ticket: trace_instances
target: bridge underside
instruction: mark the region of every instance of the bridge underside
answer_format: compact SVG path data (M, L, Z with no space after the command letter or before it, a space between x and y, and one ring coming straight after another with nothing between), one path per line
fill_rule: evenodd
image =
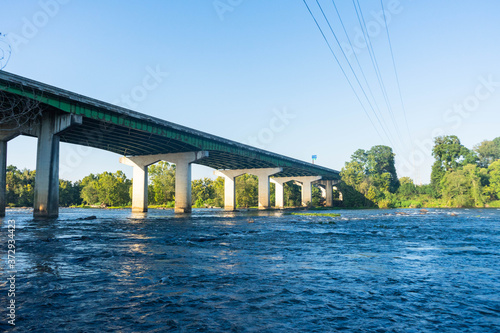
M87 118L83 118L81 125L70 128L60 135L61 142L87 146L113 152L123 156L133 156L152 155L169 153L192 152L203 150L209 152L209 156L195 163L218 169L240 169L269 168L276 167L279 162L262 160L255 154L249 154L237 149L232 152L217 150L206 149L208 145L200 140L183 140L167 138L160 135L154 134L148 132ZM317 172L305 170L303 167L283 166L283 171L274 176L281 177L316 175ZM212 144L217 146L217 142Z
M42 125L49 118L54 122L67 122L67 126L59 126L57 131L49 133L56 137L56 143L63 142L97 148L116 153L127 157L167 154L206 152L206 156L193 162L219 170L236 170L271 169L280 170L271 177L296 177L317 176L324 180L340 180L338 171L316 165L253 147L179 125L70 92L8 73L0 71L0 108L5 111L10 107L16 113L21 114L30 108L38 112L38 117L21 125L6 121L6 113L0 113L0 142L6 142L16 135L23 134L39 137L39 155Z

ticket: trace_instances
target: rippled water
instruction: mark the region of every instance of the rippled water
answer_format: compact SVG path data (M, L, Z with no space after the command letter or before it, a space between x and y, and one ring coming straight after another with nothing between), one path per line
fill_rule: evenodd
M418 210L404 210L408 215L396 215L396 210L339 211L341 218L295 216L272 212L249 212L227 213L217 210L197 210L190 216L174 216L173 211L153 210L146 216L132 215L129 210L100 210L62 209L59 219L45 222L33 221L30 211L10 210L2 221L1 242L3 284L0 293L1 321L0 328L17 332L326 332L341 330L357 332L387 331L402 332L438 331L443 332L491 332L500 330L500 210L431 210L424 215ZM14 331L7 323L5 307L8 303L6 276L7 220L16 219L16 289L16 325ZM81 220L88 215L97 215L96 220Z

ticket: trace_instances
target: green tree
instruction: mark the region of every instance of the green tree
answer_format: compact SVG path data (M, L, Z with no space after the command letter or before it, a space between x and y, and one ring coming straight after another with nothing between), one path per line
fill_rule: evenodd
M192 201L195 207L203 207L206 205L213 205L215 196L214 181L208 177L203 179L193 180L191 184L192 192Z
M311 204L314 206L324 206L326 201L324 197L322 196L322 192L317 186L313 185L311 195L312 193L312 200Z
M362 182L364 181L366 176L364 164L354 160L350 162L346 162L344 167L342 169L340 174L342 179L346 184L355 188L359 187Z
M116 173L104 172L99 177L98 187L99 199L101 203L106 206L119 206L128 205L130 202L130 188L132 184L131 182L122 171L117 171Z
M130 192L131 182L122 171L118 171L115 173L105 172L98 175L94 175L92 174L84 178L81 183L81 197L84 203L91 205L95 205L98 204L106 206L122 206L130 203Z
M386 187L383 189L392 193L396 192L399 187L399 180L397 176L395 165L395 155L390 147L381 145L371 147L367 154L367 174L373 177L373 179L377 188Z
M99 203L98 184L98 175L90 174L82 179L81 184L81 190L80 194L84 204L90 205L94 205Z
M490 164L487 170L487 174L489 179L489 183L485 188L484 190L485 194L489 196L490 200L499 200L500 198L500 160L498 160Z
M24 206L28 207L33 206L34 197L35 179L36 172L26 169L20 170L16 167L11 165L7 167L6 174L6 201L9 206Z
M401 198L408 199L415 197L417 193L417 188L412 179L408 177L403 177L401 178L400 179L400 184L401 184L397 192L397 193Z
M448 206L469 207L483 207L484 205L483 189L481 183L480 171L476 164L468 164L461 169L449 172L445 174L441 182L441 185L443 198Z
M236 201L238 207L254 207L258 205L258 179L255 175L244 174L236 178L235 184L236 188Z
M79 182L72 183L71 181L64 180L60 180L59 193L59 205L64 207L68 207L74 205L79 205L82 203L82 199L80 195L81 187Z
M478 162L477 154L474 151L470 150L462 145L458 137L454 135L447 136L435 137L435 144L433 148L432 154L435 159L432 169L431 176L431 183L439 194L441 191L441 181L447 172L454 171L468 164L474 164Z
M344 204L348 206L359 207L365 206L370 207L375 203L384 201L382 206L386 207L392 205L390 201L394 198L391 194L396 192L400 185L397 175L394 161L395 155L390 147L379 145L373 147L367 151L360 149L353 154L350 162L346 162L340 173L342 179L342 183L344 198ZM358 192L362 195L354 195L354 199L349 200L346 195L352 195L354 190Z
M284 200L284 206L289 207L298 207L302 205L301 188L300 186L291 181L292 182L287 182L283 184Z
M150 189L152 201L151 202L157 204L167 204L175 199L175 165L170 164L167 162L161 161L154 165L148 167L149 178L152 186L147 188Z
M224 207L224 178L219 176L220 177L217 177L213 183L214 193L214 206L219 207Z
M474 151L478 154L480 163L481 166L487 168L491 163L500 158L500 136L499 138L494 139L498 141L490 141L486 140L482 142L474 147Z

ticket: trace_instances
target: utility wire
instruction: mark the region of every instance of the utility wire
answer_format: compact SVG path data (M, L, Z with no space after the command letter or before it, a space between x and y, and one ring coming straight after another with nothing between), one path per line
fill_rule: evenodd
M334 0L332 0L332 3L336 12L337 16L342 27L345 35L348 41L350 47L353 52L354 57L356 61L356 63L362 75L364 82L366 85L368 89L370 96L374 102L375 106L379 113L385 126L387 127L387 125L383 116L380 110L380 108L371 88L370 84L369 84L362 66L361 65L358 58L348 33L346 29L340 14Z
M344 76L348 82L358 101L362 107L370 122L376 131L379 137L383 140L382 136L373 122L359 96L347 75L345 71L341 65L330 44L319 24L309 7L306 1L307 0L303 0L304 3L315 23L327 45L334 58L339 66Z
M386 31L387 36L391 55L392 62L396 79L400 100L407 129L411 144L413 145L413 142L407 119L406 112L405 104L404 104L402 95L401 90L398 72L397 72L393 50L389 32L388 27L385 11L383 3L383 0L380 0Z
M360 26L364 36L372 63L383 95L385 101L390 115L394 126L401 143L402 143L402 138L400 133L399 128L395 120L394 114L387 94L386 88L381 75L380 70L376 56L374 52L370 37L369 37L367 29L366 22L363 15L361 7L358 0L352 0Z
M365 106L360 97L340 62L327 38L317 20L306 1L307 0L302 0L321 34L327 45L336 62L340 68L349 85L356 97L362 108L369 120L372 125L376 131L379 137L383 140L383 139L379 131L375 125L368 112ZM385 133L385 128L384 131Z
M391 143L392 144L393 144L391 136L387 133L383 125L375 111L363 87L350 62L341 45L339 40L336 35L318 0L316 0L316 2L321 12L329 27L331 32L336 40L337 44L341 51L350 69L363 93L371 108L371 109L375 116L379 124Z

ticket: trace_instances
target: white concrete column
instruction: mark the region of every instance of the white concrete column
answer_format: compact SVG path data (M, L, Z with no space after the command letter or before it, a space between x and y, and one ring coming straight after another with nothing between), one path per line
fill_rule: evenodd
M311 176L307 177L297 177L301 179L297 180L302 183L302 204L303 206L307 206L307 204L312 202L312 182L321 179L321 176Z
M191 163L184 160L180 160L175 163L176 165L175 190L175 213L189 213L192 211L191 180Z
M321 180L316 183L320 188L322 191L322 195L325 199L325 206L328 207L333 207L333 180Z
M275 182L271 179L275 185L275 207L278 208L284 208L284 187L283 183Z
M0 217L1 217L5 216L6 198L6 178L7 156L7 141L0 141Z
M187 213L191 212L191 163L203 158L208 157L208 152L203 151L191 152L164 154L149 155L128 157L121 157L120 162L134 167L133 196L133 212L143 212L147 211L147 166L155 163L161 160L167 161L176 165L175 192L175 213ZM137 176L137 182L135 178Z
M69 114L59 115L52 113L47 113L42 116L38 131L38 139L36 169L34 199L34 217L43 218L58 217L59 199L59 137L57 134L73 125L82 124L82 117Z
M7 165L7 142L17 136L19 134L13 132L12 130L1 128L0 131L0 217L5 216L5 208L7 204L6 199L6 175L7 169L6 171Z
M275 207L278 208L284 208L284 183L295 180L295 177L272 177L274 178L270 178L270 181L274 183L276 191L275 192Z
M312 192L311 190L312 182L319 180L323 177L320 176L299 176L295 177L275 177L270 180L277 184L279 183L283 184L289 181L294 181L297 185L301 186L302 204L304 206L306 206L308 202L312 202Z
M258 177L258 209L266 209L270 208L270 186L269 177L274 174L281 172L283 168L264 168L260 169L248 169L248 173L254 175Z
M189 213L192 211L191 192L191 163L203 158L208 157L208 152L204 151L198 152L190 152L166 154L162 155L162 159L167 161L176 165L175 194L175 213Z
M235 178L245 173L245 170L215 170L213 175L224 177L224 209L228 211L232 211L236 209L235 183Z
M137 213L147 212L148 208L148 166L155 163L159 161L158 157L155 155L144 156L121 157L119 162L133 167L132 202L132 212Z
M326 201L325 206L328 207L333 207L333 181L331 180L326 180L325 191L326 191L325 196Z
M270 207L269 186L269 177L274 174L281 172L283 168L262 168L260 169L246 169L224 170L217 170L213 173L216 175L225 177L225 210L234 210L236 205L235 198L235 185L234 179L243 174L250 174L258 177L258 209L266 209Z

